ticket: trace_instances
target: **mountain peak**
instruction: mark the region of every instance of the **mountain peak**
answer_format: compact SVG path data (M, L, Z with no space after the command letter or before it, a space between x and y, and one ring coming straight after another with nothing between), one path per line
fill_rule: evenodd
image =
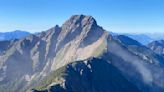
M66 21L63 25L71 26L72 24L72 26L75 25L79 25L83 26L83 27L87 25L87 26L92 25L93 25L97 26L97 22L96 21L92 16L82 15L72 15L74 16L70 16L72 17Z
M73 15L73 17L72 15L70 19L73 20L78 20L82 19L80 20L86 19L87 20L88 18L88 21L92 21L96 22L96 21L92 16L88 15Z

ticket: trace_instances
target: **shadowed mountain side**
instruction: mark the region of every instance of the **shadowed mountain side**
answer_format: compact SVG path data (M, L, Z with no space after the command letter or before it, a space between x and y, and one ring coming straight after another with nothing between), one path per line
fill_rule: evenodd
M49 76L44 79L43 80L37 87L36 85L36 89L41 90L39 91L33 90L33 92L142 92L138 90L138 89L135 85L131 83L122 76L120 71L108 62L104 60L100 59L92 58L92 59L81 61L77 61L73 63L67 65L61 68L60 68ZM63 82L59 83L57 83L57 80L63 80ZM47 88L47 91L46 90ZM41 91L42 90L44 91Z
M164 59L162 56L155 53L150 49L147 47L141 44L135 40L132 39L126 36L122 35L116 35L118 36L114 36L114 39L120 43L127 48L128 48L128 50L132 52L134 54L138 56L149 63L152 63L157 65L164 66L164 61L163 63ZM162 62L159 62L160 61Z

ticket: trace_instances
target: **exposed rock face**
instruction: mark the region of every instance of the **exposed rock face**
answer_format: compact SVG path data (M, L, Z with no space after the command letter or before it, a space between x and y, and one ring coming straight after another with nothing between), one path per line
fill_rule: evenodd
M19 40L14 42L9 48L5 49L5 53L0 56L0 90L3 92L23 92L29 89L34 87L39 84L41 80L53 72L57 73L56 76L62 76L60 72L64 72L69 75L66 77L59 77L63 79L57 80L52 77L55 81L54 84L61 84L64 80L68 81L67 89L66 92L80 92L86 92L84 91L93 92L98 92L102 91L105 92L109 90L112 92L119 92L123 90L127 92L129 90L134 92L140 90L144 92L164 92L164 79L163 62L164 58L162 56L158 55L148 48L147 48L136 41L125 37L127 36L113 37L109 34L104 29L97 25L97 23L94 18L90 16L80 15L74 15L68 20L60 27L56 26L44 32L35 35L31 35ZM96 59L96 65L93 63L89 66L87 66L84 61L85 60L92 57L101 58L103 59ZM61 85L52 86L52 92L61 91L65 90ZM72 66L64 71L57 70L67 65ZM87 81L90 76L92 81L95 77L97 85L93 85L91 81ZM76 78L77 82L74 83L70 82L72 80L72 76ZM86 71L83 76L78 76L83 73L83 72L84 69ZM82 87L78 89L77 81ZM102 85L98 84L99 82L105 85L104 90ZM90 72L90 67L96 72ZM83 61L77 64L75 62L81 60ZM87 88L93 86L92 90ZM103 61L102 64L97 61ZM104 80L111 81L108 83ZM47 92L47 87L44 91ZM101 69L100 67L105 68L106 69ZM83 70L79 72L78 69ZM121 81L120 83L116 83L119 81L117 80ZM69 88L73 86L74 89ZM115 71L114 74L111 70ZM88 64L91 61L87 61ZM70 70L73 73L69 73ZM115 79L114 80L115 76L118 80ZM125 86L121 86L125 83ZM100 78L102 80L97 80ZM52 85L48 84L44 83L47 85ZM35 88L33 91L35 92ZM104 73L107 72L107 74ZM99 75L105 75L103 76Z
M160 55L163 55L164 57L164 40L160 40L158 41L154 41L148 44L147 46L151 49L156 53Z
M98 26L94 18L90 16L79 15L75 15L65 22L61 27L57 26L54 27L45 32L40 33L36 35L31 35L19 40L12 45L0 58L0 66L1 74L4 75L1 79L0 83L5 86L5 82L8 81L9 83L19 79L24 80L28 83L30 83L32 79L33 80L41 78L44 76L47 76L50 72L55 70L69 63L77 60L81 60L89 58L89 57L98 56L102 54L106 48L99 48L105 46L105 42L108 35L108 33L104 31L101 27ZM23 84L25 84L23 80L19 83L23 82ZM7 68L2 68L5 66ZM15 72L12 71L17 71ZM13 90L16 91L18 90Z

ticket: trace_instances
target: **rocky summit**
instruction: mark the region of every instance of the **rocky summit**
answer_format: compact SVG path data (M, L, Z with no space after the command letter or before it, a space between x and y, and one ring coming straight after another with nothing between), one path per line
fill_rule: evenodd
M18 40L13 41L13 40L5 42L4 46L0 46L0 51L3 51L3 53L0 52L0 90L3 92L163 92L164 90L164 57L156 53L150 49L136 41L132 39L122 35L113 36L107 31L102 28L96 21L92 16L80 15L74 15L69 19L61 26L56 25L48 30L40 33L30 35L25 37Z

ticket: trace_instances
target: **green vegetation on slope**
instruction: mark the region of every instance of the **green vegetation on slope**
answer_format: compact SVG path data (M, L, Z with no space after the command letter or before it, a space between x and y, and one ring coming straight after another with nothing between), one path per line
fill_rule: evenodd
M51 73L53 74L49 74L51 75L46 77L39 83L40 84L35 87L34 88L34 89L39 90L43 90L47 88L50 84L55 83L59 83L61 78L66 74L64 74L66 67L65 66L61 68L60 68L54 72Z

